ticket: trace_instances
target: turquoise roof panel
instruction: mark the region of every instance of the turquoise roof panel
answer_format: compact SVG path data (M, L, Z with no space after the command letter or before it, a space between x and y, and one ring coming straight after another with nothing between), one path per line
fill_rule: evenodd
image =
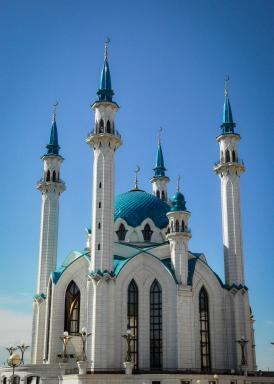
M133 190L126 193L118 195L115 200L114 217L115 221L120 218L126 221L129 226L135 227L139 226L145 219L150 218L154 222L155 226L161 229L166 227L168 224L168 220L166 215L170 208L168 204L153 195L141 190Z

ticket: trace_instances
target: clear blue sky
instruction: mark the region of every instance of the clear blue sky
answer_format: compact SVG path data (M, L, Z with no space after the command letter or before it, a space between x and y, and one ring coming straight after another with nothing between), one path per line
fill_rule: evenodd
M225 1L141 0L135 1L1 0L0 24L1 48L0 74L1 148L0 233L1 243L0 313L2 317L0 345L28 337L33 296L36 286L41 198L40 193L34 189L36 182L42 175L42 163L39 158L44 153L49 137L53 102L58 99L60 103L57 116L61 153L66 159L62 167L62 177L67 185L67 191L62 195L60 207L59 265L71 249L82 249L85 245L84 229L91 222L91 196L92 154L85 142L86 133L93 128L93 114L89 106L95 100L103 58L103 43L106 35L111 37L110 62L115 99L121 106L117 119L117 127L123 137L124 144L117 153L116 182L116 194L132 188L133 172L137 163L141 166L140 186L150 191L150 179L155 159L157 129L163 127L163 151L171 182L169 188L170 195L175 189L175 179L180 173L188 209L192 212L191 223L193 237L190 244L190 250L205 253L210 264L223 278L223 263L220 200L220 184L212 169L220 154L215 139L219 132L224 94L224 76L230 74L230 98L237 129L242 137L239 149L240 157L244 159L248 171L241 177L242 212L246 277L255 319L258 365L260 369L274 368L274 349L269 343L274 340L273 174L274 110L274 1ZM24 327L12 335L13 318L23 319Z

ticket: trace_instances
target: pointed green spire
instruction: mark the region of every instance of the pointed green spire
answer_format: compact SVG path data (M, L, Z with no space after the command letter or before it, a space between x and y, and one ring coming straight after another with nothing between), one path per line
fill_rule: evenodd
M229 99L228 92L228 83L229 77L227 77L225 81L225 97L223 109L223 115L222 122L221 126L222 134L225 134L234 133L234 128L236 125L233 120L232 111Z
M57 102L54 106L53 118L52 123L50 138L49 143L46 147L47 149L47 155L59 155L59 151L60 147L58 144L58 136L56 120L56 108L58 104Z
M101 74L100 87L97 92L98 98L99 96L99 101L105 101L112 102L112 97L114 93L111 87L111 81L110 70L108 62L108 45L110 41L108 38L105 43L105 48L104 61L103 68Z
M157 177L161 177L165 176L165 173L166 169L164 165L164 161L162 149L161 144L161 140L160 136L161 128L159 131L158 142L158 146L156 160L156 164L154 169L153 169L155 172L154 176Z

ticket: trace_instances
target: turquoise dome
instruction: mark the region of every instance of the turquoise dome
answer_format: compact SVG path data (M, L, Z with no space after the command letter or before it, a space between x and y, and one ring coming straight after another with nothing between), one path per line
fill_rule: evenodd
M124 219L129 226L135 227L139 226L146 218L150 218L154 222L155 226L161 229L166 227L168 224L168 220L166 215L170 208L168 204L153 195L141 190L133 190L128 192L118 195L115 200L114 217L115 222L119 218Z
M170 210L171 211L186 211L186 202L184 196L181 192L177 191L174 195L171 200L172 206Z

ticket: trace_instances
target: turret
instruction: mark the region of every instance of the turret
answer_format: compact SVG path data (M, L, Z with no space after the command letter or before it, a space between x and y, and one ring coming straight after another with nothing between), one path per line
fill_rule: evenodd
M151 180L152 186L152 191L154 195L164 201L167 201L167 186L170 180L165 174L166 169L164 164L164 160L161 143L160 133L159 132L158 143L157 153L156 160L156 164L154 169L154 175Z
M188 221L191 214L186 208L186 202L184 196L180 191L179 186L179 180L178 182L177 191L171 200L172 205L170 210L167 214L169 221L168 229L167 234L167 239L170 243L171 259L172 266L174 270L176 278L179 284L187 285L188 269L188 243L191 237L191 233L188 227Z
M220 160L215 164L214 171L220 177L221 183L222 222L225 270L225 281L227 285L237 284L235 285L244 284L244 273L243 260L242 237L240 200L240 174L245 171L244 163L238 158L238 143L240 140L240 135L234 131L236 125L233 120L232 111L228 94L228 79L225 87L225 97L223 111L223 118L221 126L221 133L217 138L220 148Z

